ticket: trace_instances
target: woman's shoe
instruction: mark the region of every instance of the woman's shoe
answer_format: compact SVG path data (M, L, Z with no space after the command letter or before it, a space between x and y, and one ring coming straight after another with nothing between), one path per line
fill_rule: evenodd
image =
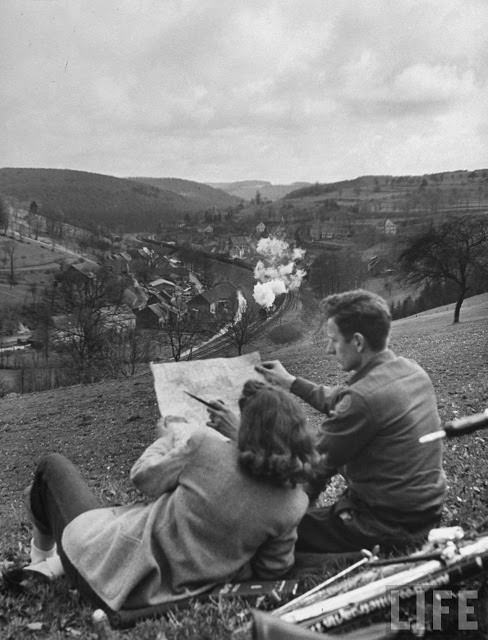
M16 567L2 572L2 579L4 587L9 591L16 594L30 594L40 584L47 584L52 581L42 573L33 571L25 571L24 567Z
M37 585L50 583L57 578L64 575L64 569L58 554L40 562L34 563L21 567L16 567L3 571L2 576L4 585L10 590L19 593L27 593L33 590Z
M24 567L24 571L38 573L46 577L50 581L55 579L64 575L64 568L59 555L55 554L37 563L32 563Z

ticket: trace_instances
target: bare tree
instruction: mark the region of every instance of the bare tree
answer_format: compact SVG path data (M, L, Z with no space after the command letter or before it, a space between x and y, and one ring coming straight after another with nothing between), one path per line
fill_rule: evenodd
M38 239L42 226L42 217L39 213L39 208L36 202L32 201L29 207L29 213L27 219L29 227L31 234L33 233L36 240Z
M125 355L124 362L126 366L127 375L134 375L136 372L137 364L141 362L147 362L149 358L150 348L150 338L145 336L134 328L125 334Z
M8 206L3 196L0 195L0 226L3 230L4 236L7 232L10 218Z
M241 303L236 310L228 308L222 311L219 315L220 325L226 327L226 335L231 339L237 350L238 355L241 355L243 347L249 342L252 336L252 329L259 317L259 311L257 306L253 303L241 298Z
M481 290L488 274L488 223L484 220L467 216L460 218L451 218L436 227L432 226L428 229L409 239L406 247L399 256L399 264L404 280L412 284L431 284L451 282L455 283L458 292L454 312L454 323L459 322L461 307L466 296Z
M127 329L116 331L112 331L109 336L111 340L105 341L104 351L107 368L114 377L122 376L127 377L133 376L136 372L138 363L147 362L149 358L149 346L150 339L134 328L125 328Z
M53 312L62 316L62 325L58 330L58 350L67 354L72 361L82 382L92 381L104 372L111 362L109 356L113 334L117 330L113 319L118 312L122 303L124 284L108 271L101 270L91 278L73 279L68 270L59 274L53 291L47 293L51 298Z
M165 324L165 329L171 349L173 360L178 361L183 358L187 360L191 360L193 351L198 339L202 337L203 333L203 328L199 320L187 307L182 298L174 300L173 311L169 316Z
M5 241L2 245L2 249L4 253L5 257L9 264L9 282L11 287L16 284L15 273L15 254L17 247L17 243L14 239L10 239Z

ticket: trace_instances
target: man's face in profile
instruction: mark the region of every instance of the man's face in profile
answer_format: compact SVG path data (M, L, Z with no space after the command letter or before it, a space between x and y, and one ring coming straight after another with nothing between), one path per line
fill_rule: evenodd
M337 361L344 371L349 371L356 370L360 367L361 361L361 356L354 338L348 342L335 322L333 318L329 318L327 322L327 337L328 341L326 353L336 356Z

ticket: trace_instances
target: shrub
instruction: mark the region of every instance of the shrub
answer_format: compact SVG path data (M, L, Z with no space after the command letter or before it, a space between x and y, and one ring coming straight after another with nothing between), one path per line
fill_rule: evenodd
M291 324L287 324L281 325L274 328L269 332L269 336L272 341L276 344L282 344L294 342L302 337L302 333L295 325Z
M0 398L2 398L12 391L11 390L7 383L4 381L0 379Z

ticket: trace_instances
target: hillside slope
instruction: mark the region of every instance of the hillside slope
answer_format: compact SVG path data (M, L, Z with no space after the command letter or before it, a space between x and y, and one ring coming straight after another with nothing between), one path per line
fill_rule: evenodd
M128 380L104 382L0 399L0 432L4 461L0 468L0 513L6 523L15 518L16 510L21 508L22 490L29 481L35 462L42 451L54 450L64 453L80 465L94 487L105 490L117 483L127 486L128 470L141 451L152 441L158 412L150 369L146 373ZM398 321L393 324L392 347L397 353L416 359L430 374L438 396L440 414L443 420L484 410L488 405L488 293L466 300L461 323L453 326L450 306ZM444 518L446 523L469 523L488 516L488 483L485 470L488 465L488 439L482 432L446 443L446 470L451 488ZM294 373L328 384L336 384L346 378L330 357L325 355L325 342L316 334L310 333L299 343L288 345L280 349L264 341L248 345L248 350L260 350L263 359L278 358ZM307 408L311 424L318 425L323 418L311 409ZM472 486L479 487L479 492L470 491Z
M245 181L214 183L206 183L215 188L221 189L234 196L247 200L251 200L256 197L258 191L261 198L274 201L284 197L289 193L300 188L306 188L311 183L303 182L295 182L289 185L275 185L267 181L261 180L243 180Z
M2 168L0 172L0 193L15 198L28 206L32 200L38 204L40 213L59 216L63 216L65 221L79 226L96 225L104 225L112 230L127 231L155 231L159 222L177 222L187 212L194 211L197 207L195 202L171 191L166 191L153 186L111 176L79 171L52 169Z
M288 193L285 197L286 201L301 208L333 202L343 207L354 208L360 213L367 214L410 215L417 211L431 215L461 211L488 212L488 168L472 171L463 170L431 174L398 176L386 175L367 175L348 180L329 183L317 183L300 188Z
M131 180L154 186L154 187L181 195L200 209L216 207L219 208L232 207L237 205L241 202L241 198L231 195L224 190L212 187L202 183L175 178L130 177Z

